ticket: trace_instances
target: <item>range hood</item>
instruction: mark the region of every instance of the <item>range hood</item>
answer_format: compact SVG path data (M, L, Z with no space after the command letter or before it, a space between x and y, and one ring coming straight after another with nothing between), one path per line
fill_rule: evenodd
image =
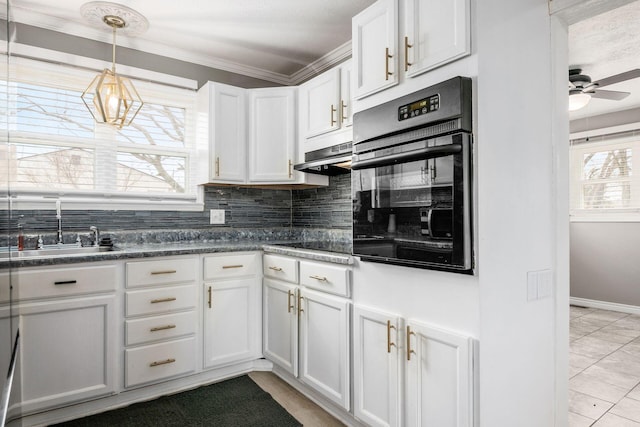
M294 165L294 169L302 172L309 173L332 176L342 174L350 173L352 153L352 143L349 142L305 153L305 163Z

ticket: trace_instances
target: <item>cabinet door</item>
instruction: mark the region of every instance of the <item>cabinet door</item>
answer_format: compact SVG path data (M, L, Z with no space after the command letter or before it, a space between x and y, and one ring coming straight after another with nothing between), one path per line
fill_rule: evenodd
M353 113L352 108L352 92L351 88L352 70L352 60L349 60L340 66L340 121L342 127L352 126L352 117Z
M327 71L300 86L300 111L301 113L300 122L306 127L303 129L305 138L316 136L339 128L340 124L339 116L341 113L340 104L340 70L335 68Z
M473 427L473 340L469 337L409 320L406 327L407 375L407 426L444 426Z
M297 287L283 282L265 278L264 282L263 313L263 344L264 348L263 352L265 357L295 376L298 376L298 330L297 297Z
M401 326L399 316L359 306L354 306L354 415L369 426L401 426L401 398L402 359L400 355L399 333Z
M21 372L22 412L26 413L110 394L114 392L114 362L116 355L114 343L115 323L115 296L110 295L54 302L27 304L19 306L21 345L20 350Z
M208 282L204 284L204 368L209 368L242 361L255 359L259 357L260 339L258 324L260 306L258 301L259 283L257 278L240 279Z
M406 36L403 40L405 62L404 68L408 76L415 76L431 69L438 67L470 53L470 13L469 0L408 0L405 12Z
M350 336L349 332L350 304L349 300L301 288L299 306L300 320L300 379L306 384L348 411L350 407L350 386L349 382L350 374Z
M267 182L271 183L286 182L292 182L294 178L293 164L295 157L295 88L271 88L269 89L254 89L249 92L250 106L250 163L249 180L253 182Z
M354 70L354 92L355 98L362 98L394 85L398 84L398 73L397 36L398 26L397 22L398 0L380 0L354 17L352 21L352 39L353 45L352 50Z
M212 182L231 182L244 183L246 176L246 106L245 98L246 90L228 85L214 84L211 95L210 128L211 135L210 148L211 154L210 178Z

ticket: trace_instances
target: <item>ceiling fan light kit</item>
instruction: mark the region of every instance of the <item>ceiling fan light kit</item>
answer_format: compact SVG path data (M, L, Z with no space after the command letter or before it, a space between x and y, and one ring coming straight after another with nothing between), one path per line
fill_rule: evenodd
M599 88L640 77L640 69L635 69L611 76L592 82L590 76L582 74L582 69L578 68L569 69L569 111L575 111L586 106L590 102L591 98L595 98L620 101L630 95L630 92L612 91Z
M95 77L81 96L83 101L97 123L110 124L120 129L124 126L129 126L144 104L141 98L130 79L117 74L115 57L116 43L116 30L129 28L128 34L139 34L148 28L148 21L139 13L125 6L106 2L91 2L82 6L81 13L88 21L95 23L98 16L102 14L101 22L112 28L113 35L112 52L112 69L103 69L103 72ZM125 20L124 16L132 19L129 21Z

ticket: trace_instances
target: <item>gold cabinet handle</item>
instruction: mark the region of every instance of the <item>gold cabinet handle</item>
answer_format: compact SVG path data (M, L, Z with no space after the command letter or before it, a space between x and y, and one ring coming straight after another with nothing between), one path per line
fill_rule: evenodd
M220 176L220 158L218 157L216 157L215 164L215 176L218 177Z
M159 361L157 361L150 363L149 367L154 367L167 364L173 363L177 360L173 358L170 358L165 360Z
M172 274L173 274L177 272L176 270L164 270L160 271L153 271L149 274L154 275Z
M385 80L389 81L389 76L393 75L393 72L390 72L389 69L389 59L394 57L393 56L389 54L389 47L385 48Z
M171 329L176 328L176 325L170 324L170 325L161 326L157 327L154 327L150 329L150 332L154 332L158 331Z
M395 343L391 342L391 329L395 329L397 328L393 325L392 325L390 320L387 320L387 352L391 354L391 347L396 345Z
M410 339L411 335L415 335L415 332L414 332L410 330L410 326L406 326L406 332L407 352L407 360L410 361L411 359L411 354L417 354L411 348L411 343Z
M283 270L281 267L273 266L269 266L268 268L272 270L277 271L279 272Z
M222 269L230 269L241 268L244 266L240 264L241 265L228 265L222 266Z
M287 303L288 309L288 313L292 313L290 312L296 307L293 305L291 305L291 297L295 296L291 290L288 290L288 299Z
M304 299L302 295L298 291L298 315L300 315L300 313L304 312L304 309L302 307L302 300Z
M337 123L337 120L334 119L334 114L336 111L334 104L331 104L330 113L330 126L332 126Z
M150 301L151 304L167 302L175 301L178 298L174 297L166 297L168 298L156 299Z
M348 118L349 117L345 116L345 112L347 109L347 104L345 104L344 100L341 100L340 105L341 103L341 119L343 122L347 120Z
M405 67L405 72L408 71L409 67L413 65L408 59L409 49L413 47L413 45L409 44L407 35L404 38L404 49Z
M212 288L210 285L208 288L208 308L212 308Z
M292 162L289 158L288 165L288 174L289 178L292 178L293 174L293 168L292 170L293 164Z
M328 280L327 278L323 276L311 275L309 278L324 282L328 282Z

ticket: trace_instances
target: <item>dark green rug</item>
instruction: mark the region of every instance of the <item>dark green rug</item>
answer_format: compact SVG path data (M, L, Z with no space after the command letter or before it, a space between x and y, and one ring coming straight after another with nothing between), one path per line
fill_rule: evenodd
M218 383L173 395L161 397L152 401L138 403L122 408L55 425L57 426L72 427L130 426L147 427L228 426L282 427L302 426L288 413L266 392L265 392L246 375Z

